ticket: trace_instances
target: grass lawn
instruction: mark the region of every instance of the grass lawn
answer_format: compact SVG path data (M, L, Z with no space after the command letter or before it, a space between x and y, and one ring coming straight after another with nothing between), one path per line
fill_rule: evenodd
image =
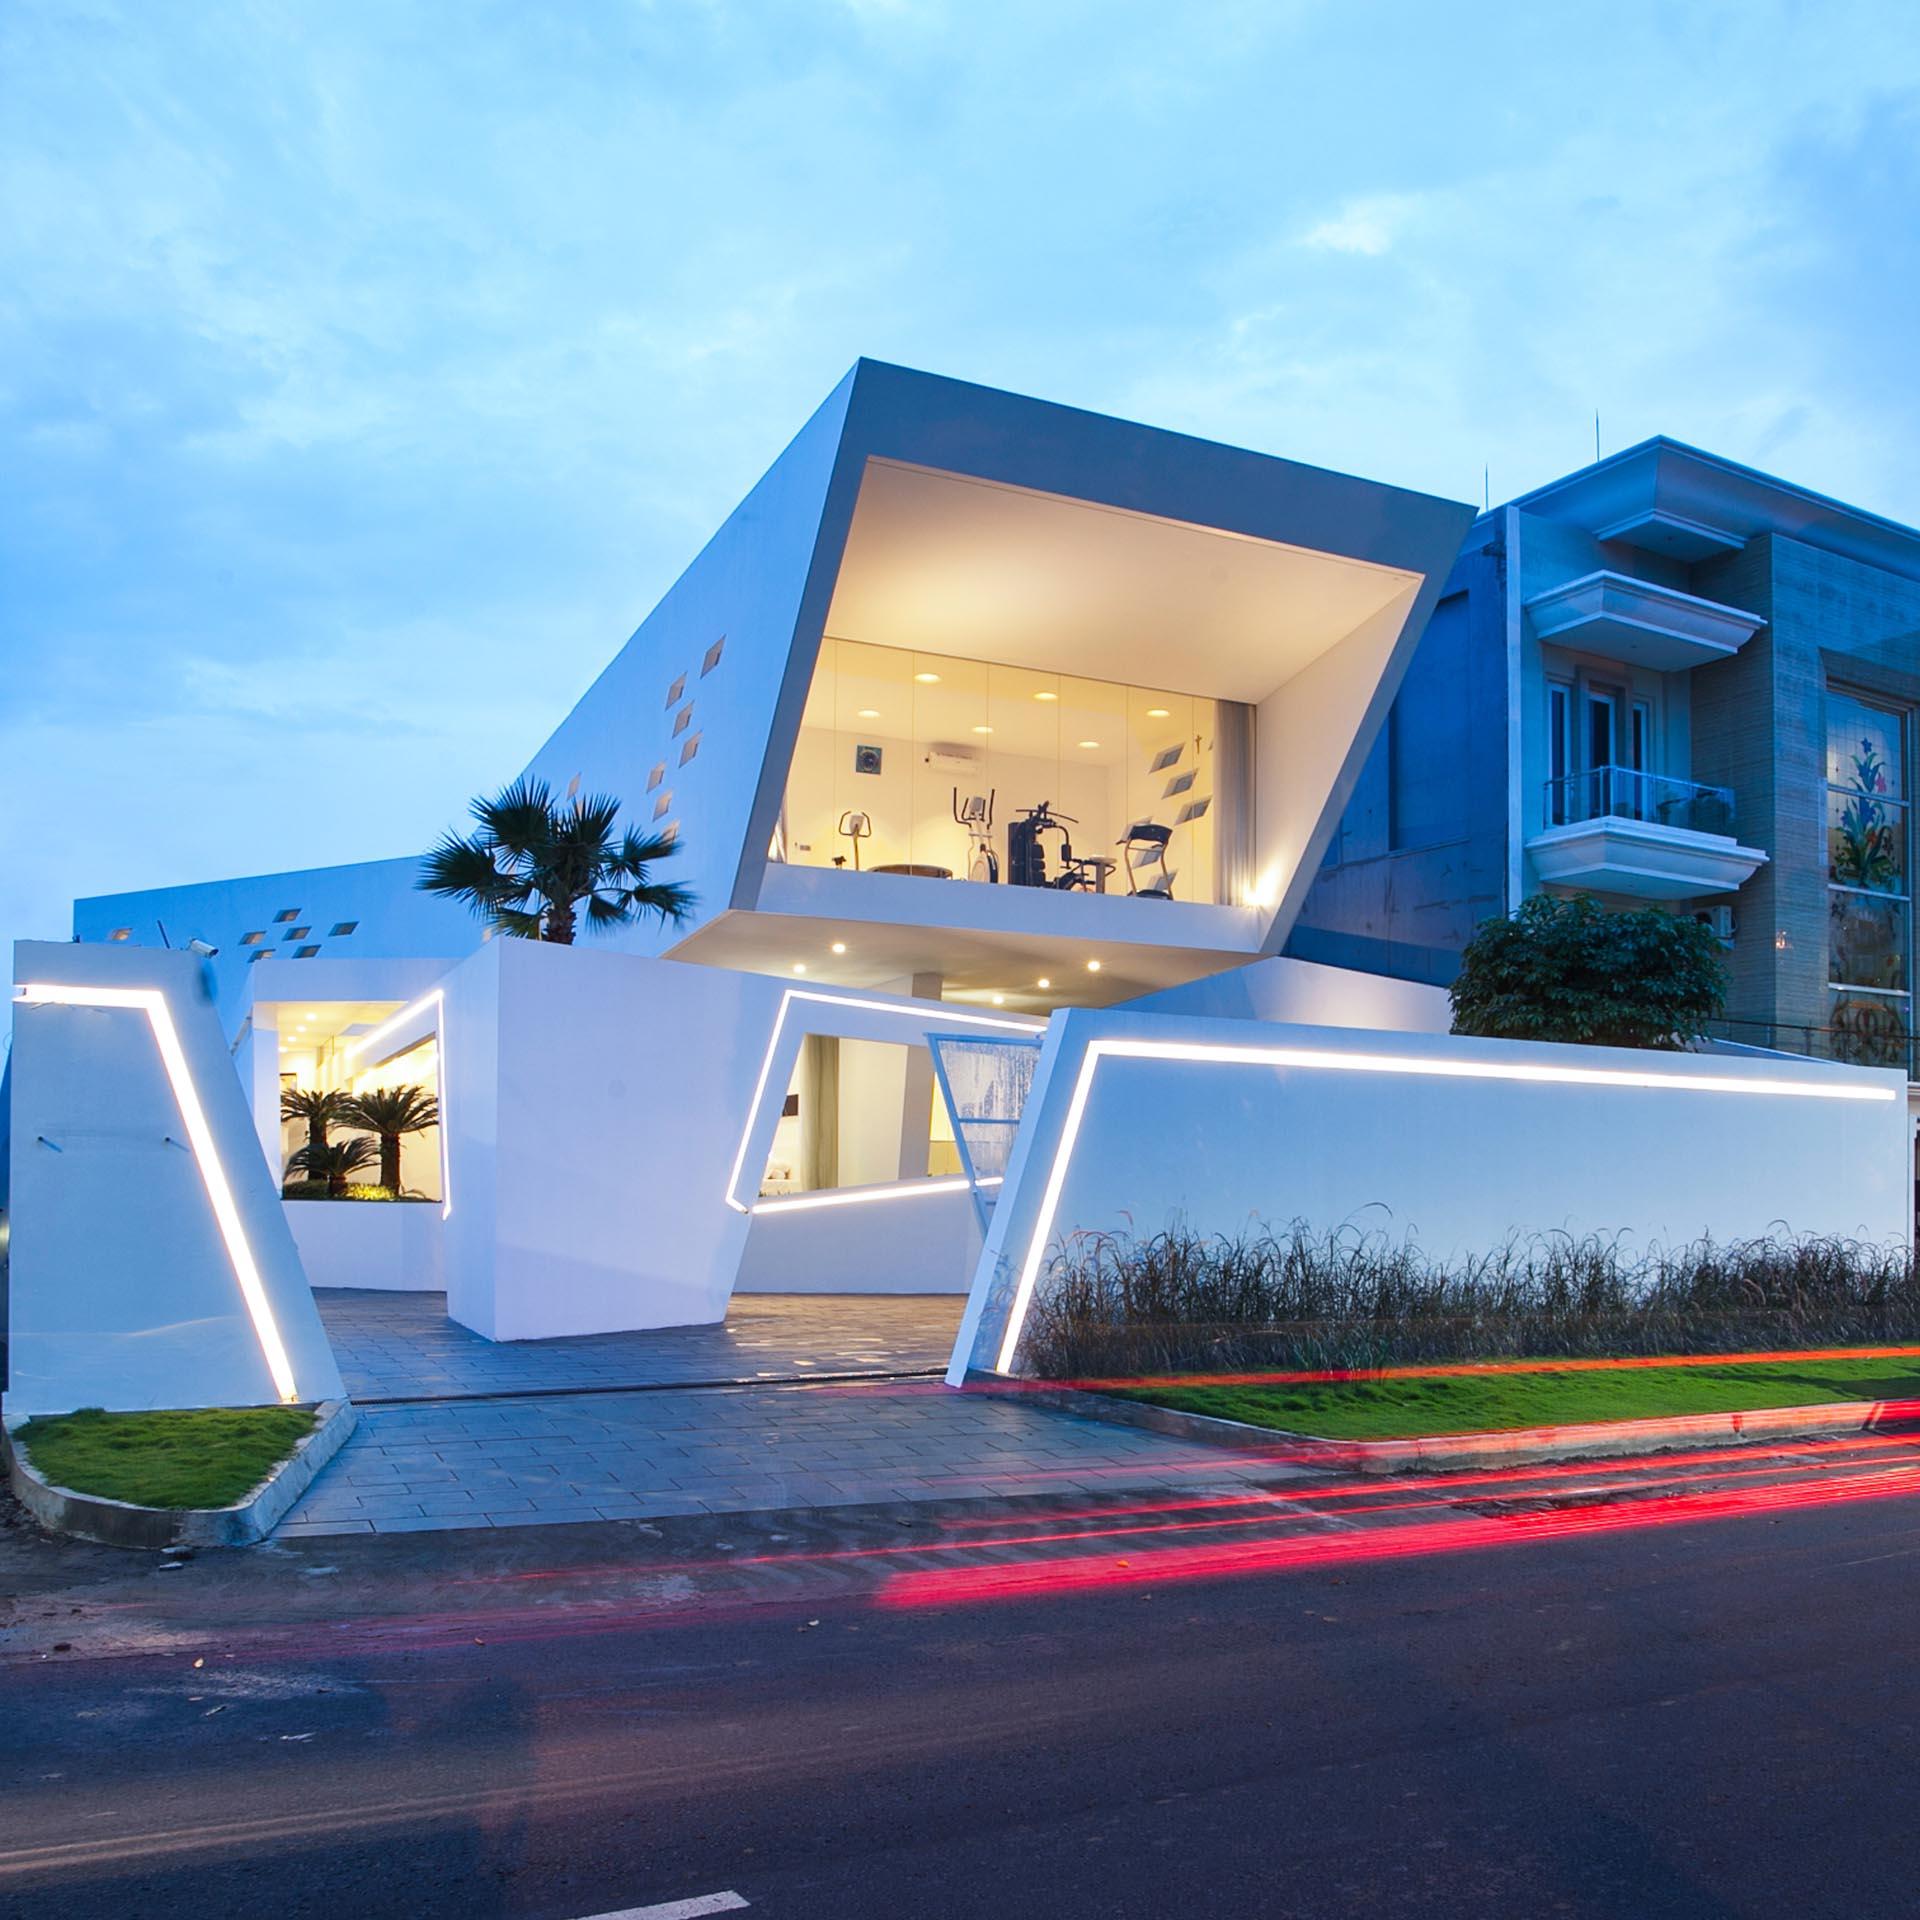
M1207 1385L1119 1390L1121 1396L1202 1414L1332 1439L1369 1439L1489 1431L1671 1415L1741 1411L1838 1401L1920 1398L1920 1359L1849 1359L1578 1371L1555 1371L1262 1386Z
M273 1407L108 1413L94 1408L52 1418L33 1418L14 1437L36 1470L54 1484L76 1491L158 1508L209 1508L229 1505L243 1497L315 1426L314 1408Z

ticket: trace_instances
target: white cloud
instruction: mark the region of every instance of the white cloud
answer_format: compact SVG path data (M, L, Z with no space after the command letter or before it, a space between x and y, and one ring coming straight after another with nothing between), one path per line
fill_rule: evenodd
M1334 215L1315 224L1300 236L1299 245L1311 249L1374 257L1388 253L1421 204L1419 195L1380 194L1346 200Z

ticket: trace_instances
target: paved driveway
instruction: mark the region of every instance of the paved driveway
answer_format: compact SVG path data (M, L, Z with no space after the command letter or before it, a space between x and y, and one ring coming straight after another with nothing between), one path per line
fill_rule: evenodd
M1098 1424L991 1393L954 1391L937 1382L677 1390L379 1408L363 1414L359 1430L282 1524L282 1535L533 1525L553 1522L1143 1487L1197 1492L1293 1479L1297 1472L1141 1431Z
M725 1327L495 1346L450 1326L433 1295L321 1294L323 1310L356 1399L400 1401L396 1389L422 1382L430 1391L398 1403L363 1408L359 1430L282 1523L282 1536L533 1525L567 1521L1120 1489L1198 1493L1297 1479L1298 1471L1123 1427L1110 1427L988 1392L955 1393L936 1380L898 1377L918 1367L943 1366L961 1306L957 1298L761 1296L737 1301ZM808 1373L865 1372L882 1376L843 1384L783 1384ZM683 1383L732 1378L758 1384L711 1387Z
M965 1301L958 1295L849 1296L747 1295L733 1299L725 1324L496 1344L446 1318L446 1294L316 1288L315 1297L351 1395L357 1402L451 1398L505 1393L744 1382L854 1373L883 1376L945 1369Z

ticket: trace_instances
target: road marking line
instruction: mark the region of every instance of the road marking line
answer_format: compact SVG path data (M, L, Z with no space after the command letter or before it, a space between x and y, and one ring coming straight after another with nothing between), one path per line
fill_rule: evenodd
M702 1920L703 1916L746 1910L750 1903L731 1889L717 1893L593 1916L587 1920Z
M1920 1547L1909 1547L1842 1563L1837 1563L1829 1567L1828 1571L1837 1571L1901 1557L1907 1557L1920 1552Z

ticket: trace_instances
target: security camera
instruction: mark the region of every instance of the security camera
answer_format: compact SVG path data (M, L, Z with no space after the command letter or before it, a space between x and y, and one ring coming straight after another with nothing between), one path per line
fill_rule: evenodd
M216 956L220 949L196 937L189 940L188 945L189 951L204 959L209 959Z

